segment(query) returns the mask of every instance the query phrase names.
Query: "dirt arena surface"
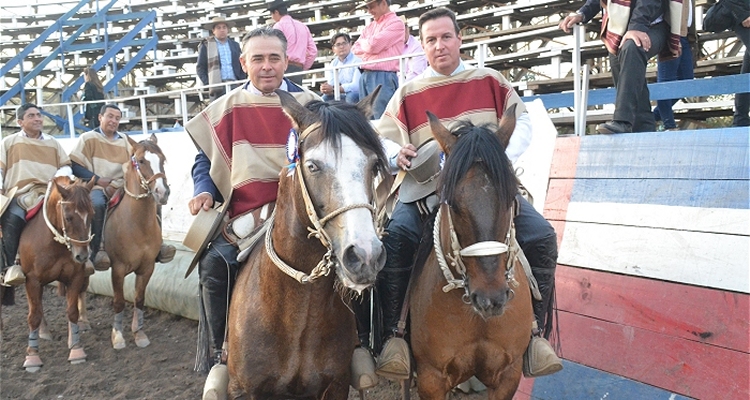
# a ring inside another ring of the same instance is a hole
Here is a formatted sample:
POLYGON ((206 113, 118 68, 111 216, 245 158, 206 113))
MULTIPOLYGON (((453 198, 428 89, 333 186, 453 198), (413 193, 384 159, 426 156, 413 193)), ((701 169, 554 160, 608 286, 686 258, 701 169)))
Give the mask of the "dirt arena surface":
MULTIPOLYGON (((200 399, 205 376, 193 371, 197 331, 197 322, 153 309, 145 310, 145 330, 151 342, 147 348, 137 348, 129 331, 132 304, 128 303, 125 313, 127 348, 117 351, 111 347, 110 335, 112 319, 111 298, 88 294, 88 310, 92 329, 81 336, 88 359, 84 364, 70 365, 67 361, 67 323, 64 298, 58 296, 55 288, 49 287, 45 290, 44 303, 45 315, 53 337, 52 341, 40 340, 40 351, 44 366, 37 373, 28 373, 22 368, 28 336, 27 314, 28 310, 24 288, 16 288, 16 305, 2 308, 3 331, 0 346, 0 399, 32 399, 36 400, 77 399, 192 399, 200 399)), ((382 380, 377 388, 368 391, 367 400, 394 400, 399 398, 399 386, 395 383, 382 380)), ((486 398, 486 394, 464 395, 452 394, 451 399, 474 400, 486 398)), ((359 399, 357 392, 352 390, 348 399, 359 399)), ((412 387, 412 399, 418 399, 416 389, 412 387)))

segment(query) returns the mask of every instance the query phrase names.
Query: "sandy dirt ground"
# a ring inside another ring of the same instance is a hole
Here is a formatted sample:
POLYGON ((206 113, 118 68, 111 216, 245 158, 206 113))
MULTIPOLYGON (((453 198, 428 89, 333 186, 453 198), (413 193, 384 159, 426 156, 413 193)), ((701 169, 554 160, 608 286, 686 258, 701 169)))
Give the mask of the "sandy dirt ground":
MULTIPOLYGON (((67 323, 64 298, 58 296, 55 288, 47 287, 44 296, 45 315, 53 337, 52 341, 40 340, 40 351, 44 366, 37 373, 29 373, 22 368, 28 339, 27 304, 23 287, 16 289, 16 305, 2 308, 3 334, 0 343, 0 399, 115 399, 200 399, 205 376, 193 371, 198 322, 148 308, 145 313, 145 330, 152 344, 145 348, 137 348, 130 333, 126 333, 127 347, 121 351, 111 348, 110 337, 112 319, 111 298, 88 294, 88 311, 92 329, 82 334, 82 340, 88 359, 86 363, 71 366, 67 361, 67 323)), ((396 383, 382 380, 379 385, 368 392, 366 398, 370 400, 393 400, 399 398, 399 388, 396 383)), ((486 394, 467 395, 459 393, 450 395, 450 399, 475 400, 486 398, 486 394)), ((125 317, 128 327, 132 312, 132 304, 127 304, 125 317)), ((359 399, 358 393, 352 390, 348 399, 359 399)), ((412 399, 419 399, 415 389, 411 388, 412 399)))

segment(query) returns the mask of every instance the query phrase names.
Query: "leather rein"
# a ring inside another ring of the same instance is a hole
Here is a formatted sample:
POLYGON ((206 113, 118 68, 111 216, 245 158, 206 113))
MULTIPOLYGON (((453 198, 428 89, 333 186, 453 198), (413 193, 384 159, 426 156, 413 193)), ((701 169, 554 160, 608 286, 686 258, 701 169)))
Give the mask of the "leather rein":
POLYGON ((47 209, 47 201, 51 192, 52 185, 52 181, 49 181, 43 198, 42 211, 44 220, 47 226, 52 233, 55 241, 66 246, 67 250, 72 252, 72 244, 83 245, 89 244, 93 238, 93 234, 91 234, 91 229, 89 225, 88 240, 78 240, 70 238, 67 233, 65 222, 64 214, 62 211, 62 205, 70 202, 62 200, 57 201, 56 207, 60 208, 60 222, 62 229, 62 235, 49 220, 47 209))

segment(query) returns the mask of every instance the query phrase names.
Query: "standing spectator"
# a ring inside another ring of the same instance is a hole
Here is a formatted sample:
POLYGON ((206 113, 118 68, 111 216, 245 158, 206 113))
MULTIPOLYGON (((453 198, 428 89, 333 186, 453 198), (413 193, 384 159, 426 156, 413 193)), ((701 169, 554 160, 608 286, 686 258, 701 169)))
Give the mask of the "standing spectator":
MULTIPOLYGON (((317 49, 310 31, 307 26, 288 15, 288 7, 287 2, 280 0, 275 0, 267 7, 275 23, 273 27, 283 32, 287 39, 288 44, 287 48, 288 66, 285 73, 291 73, 309 70, 313 64, 317 54, 317 49)), ((288 78, 300 86, 302 82, 303 75, 296 75, 288 78)))
POLYGON ((404 82, 408 82, 423 72, 428 66, 427 60, 424 55, 424 51, 418 39, 409 33, 408 25, 406 23, 406 19, 402 16, 401 18, 405 26, 405 40, 404 44, 403 55, 414 54, 421 54, 416 56, 406 59, 405 64, 405 68, 401 75, 404 77, 404 82))
MULTIPOLYGON (((657 66, 657 82, 666 82, 678 80, 694 79, 694 65, 691 44, 688 36, 695 38, 695 31, 693 28, 694 13, 693 0, 689 0, 683 3, 683 7, 688 9, 682 14, 686 19, 683 23, 683 29, 680 33, 680 44, 682 52, 678 58, 666 60, 659 60, 657 66)), ((678 130, 672 108, 679 99, 657 100, 657 106, 654 110, 654 116, 656 121, 662 120, 664 130, 678 130)))
MULTIPOLYGON (((362 33, 352 48, 352 52, 364 61, 370 61, 402 55, 405 32, 405 25, 390 9, 390 0, 364 0, 360 7, 366 7, 368 11, 373 17, 373 21, 365 27, 362 33)), ((359 92, 361 97, 365 97, 374 91, 377 86, 381 85, 381 90, 373 105, 373 119, 378 119, 382 114, 386 105, 398 87, 398 76, 399 64, 398 60, 392 60, 363 65, 359 92)))
MULTIPOLYGON (((246 79, 247 77, 240 64, 240 45, 228 36, 230 28, 236 24, 221 17, 214 17, 211 22, 204 25, 204 29, 211 30, 212 36, 201 42, 196 66, 196 70, 199 78, 204 85, 210 85, 246 79)), ((226 93, 225 85, 209 88, 209 96, 212 101, 226 93)))
MULTIPOLYGON (((82 99, 84 101, 104 100, 103 85, 96 72, 93 68, 85 68, 82 73, 85 82, 84 87, 84 93, 82 99)), ((91 103, 85 105, 85 118, 90 128, 93 129, 99 126, 98 114, 103 104, 101 103, 91 103)))
MULTIPOLYGON (((241 217, 276 200, 280 170, 288 163, 283 150, 289 136, 291 122, 284 115, 279 99, 273 90, 280 89, 289 92, 302 104, 320 99, 317 95, 298 86, 283 76, 287 66, 286 36, 279 30, 264 26, 249 32, 243 40, 243 53, 241 61, 250 78, 247 83, 233 90, 210 105, 185 125, 185 129, 199 148, 192 171, 194 186, 194 196, 188 203, 190 213, 195 216, 201 209, 208 210, 225 202, 224 211, 229 218, 241 217)), ((225 358, 221 356, 225 339, 227 311, 234 280, 239 267, 237 244, 224 234, 206 238, 210 243, 204 252, 197 254, 201 304, 199 347, 196 370, 202 371, 215 364, 221 365, 211 369, 204 393, 220 389, 212 386, 222 381, 216 377, 226 376, 225 358), (209 343, 200 339, 207 336, 209 343)))
POLYGON ((655 122, 650 103, 650 96, 646 79, 646 69, 648 60, 657 54, 667 58, 679 56, 679 40, 670 40, 670 31, 680 33, 681 26, 669 26, 665 20, 683 21, 681 14, 675 18, 669 18, 668 13, 678 8, 665 6, 673 0, 666 2, 660 0, 587 0, 583 7, 559 23, 559 28, 568 33, 575 24, 588 22, 601 11, 603 12, 601 37, 609 53, 616 94, 613 120, 596 126, 597 131, 604 134, 655 131, 655 122))
MULTIPOLYGON (((726 2, 735 18, 733 29, 738 37, 745 46, 745 52, 740 73, 745 74, 750 72, 750 1, 746 0, 720 0, 726 2)), ((733 122, 733 126, 750 126, 750 93, 737 93, 735 96, 735 108, 733 122)))
MULTIPOLYGON (((343 68, 337 70, 340 96, 342 100, 351 103, 357 103, 359 100, 359 82, 361 74, 358 65, 357 67, 343 68)), ((333 36, 331 42, 333 51, 335 56, 331 63, 331 67, 338 67, 353 64, 361 63, 361 59, 351 52, 351 39, 349 35, 345 33, 338 33, 333 36)), ((326 81, 321 86, 322 97, 324 101, 330 101, 334 99, 334 86, 333 71, 325 71, 326 81)))

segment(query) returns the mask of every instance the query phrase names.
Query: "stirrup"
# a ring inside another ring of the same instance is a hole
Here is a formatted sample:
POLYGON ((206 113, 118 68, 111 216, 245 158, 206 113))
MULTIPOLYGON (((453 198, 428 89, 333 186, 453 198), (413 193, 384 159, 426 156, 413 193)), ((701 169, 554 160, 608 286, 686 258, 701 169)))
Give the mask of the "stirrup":
POLYGON ((211 369, 206 380, 203 391, 202 400, 207 400, 226 399, 227 397, 229 378, 227 367, 225 364, 216 364, 211 369))
POLYGON ((350 385, 356 390, 363 390, 375 387, 378 383, 378 377, 375 371, 375 365, 373 357, 369 350, 363 347, 356 347, 353 353, 350 369, 351 369, 351 380, 350 385))
POLYGON ((111 260, 105 250, 99 250, 95 256, 93 262, 94 268, 99 271, 105 271, 109 269, 111 264, 111 260))
POLYGON ((167 244, 162 244, 159 253, 157 257, 156 262, 163 263, 168 263, 173 260, 176 253, 176 249, 175 246, 167 244))
POLYGON ((7 268, 5 272, 4 277, 4 284, 7 286, 17 286, 25 283, 26 279, 21 266, 17 263, 7 268))
POLYGON ((411 371, 409 346, 403 338, 393 337, 387 341, 380 354, 376 369, 377 374, 386 378, 394 380, 406 380, 410 378, 411 371))
POLYGON ((537 377, 553 374, 563 369, 562 361, 556 354, 550 343, 544 338, 537 336, 532 336, 530 343, 524 355, 523 364, 523 375, 528 378, 537 377))

